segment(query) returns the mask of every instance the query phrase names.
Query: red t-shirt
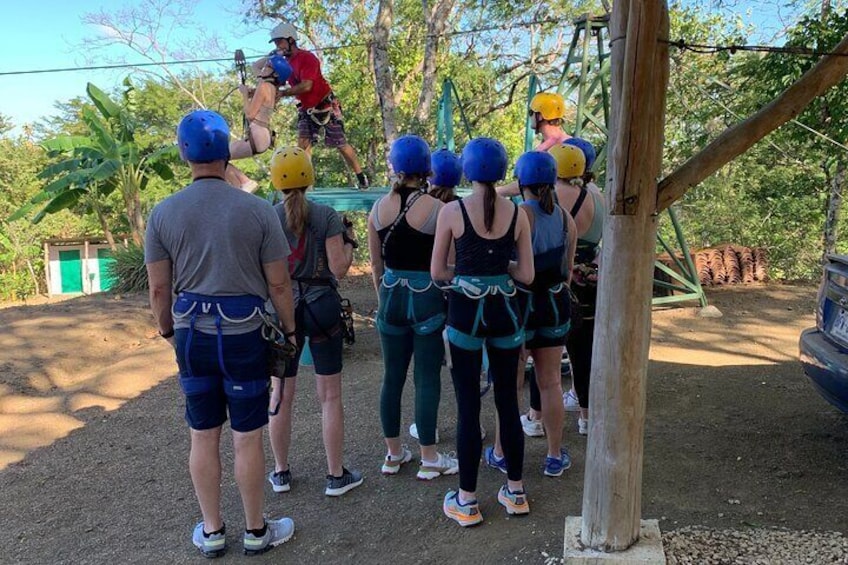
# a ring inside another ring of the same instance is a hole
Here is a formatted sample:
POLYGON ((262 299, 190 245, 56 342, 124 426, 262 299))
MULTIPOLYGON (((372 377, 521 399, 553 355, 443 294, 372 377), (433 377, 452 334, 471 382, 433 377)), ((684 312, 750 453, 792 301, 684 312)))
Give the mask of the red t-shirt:
POLYGON ((304 50, 300 50, 294 55, 287 60, 292 68, 292 72, 287 82, 292 86, 294 86, 305 80, 312 80, 312 88, 308 92, 296 95, 296 97, 301 103, 303 109, 313 108, 321 102, 331 91, 330 86, 323 76, 321 72, 319 59, 312 53, 304 50))

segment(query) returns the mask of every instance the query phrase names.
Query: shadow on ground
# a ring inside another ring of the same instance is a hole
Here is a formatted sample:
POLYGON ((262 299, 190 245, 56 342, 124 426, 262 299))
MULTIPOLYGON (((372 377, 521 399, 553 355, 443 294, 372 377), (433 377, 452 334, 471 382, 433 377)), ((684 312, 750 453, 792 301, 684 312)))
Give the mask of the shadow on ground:
MULTIPOLYGON (((692 525, 731 527, 767 526, 848 531, 848 499, 840 491, 848 482, 848 420, 817 397, 795 360, 797 333, 812 320, 807 308, 815 288, 757 288, 710 295, 726 316, 719 320, 701 320, 689 308, 655 312, 654 347, 649 373, 643 500, 643 517, 660 519, 663 530, 692 525), (748 341, 750 327, 758 327, 758 335, 748 341)), ((420 563, 544 563, 546 556, 561 556, 563 518, 581 513, 585 440, 576 435, 575 415, 566 418, 566 440, 576 464, 560 479, 544 478, 540 469, 545 450, 544 440, 527 439, 525 472, 532 511, 531 516, 508 519, 494 498, 504 475, 481 467, 479 489, 485 524, 470 530, 461 529, 441 514, 441 499, 456 477, 418 483, 412 464, 390 479, 378 473, 384 453, 378 415, 381 364, 378 337, 367 320, 374 307, 373 291, 362 281, 346 288, 358 313, 358 342, 346 352, 344 395, 347 423, 346 464, 367 474, 364 486, 337 500, 323 496, 325 462, 320 436, 320 417, 311 370, 304 370, 298 380, 292 462, 293 492, 276 496, 267 488, 269 514, 293 516, 298 530, 292 542, 250 562, 343 563, 411 562, 420 563)), ((189 563, 202 562, 189 543, 189 533, 199 515, 186 467, 188 441, 178 384, 168 379, 113 411, 95 407, 77 415, 86 424, 0 472, 0 528, 10 540, 4 558, 16 563, 189 563)), ((240 506, 232 476, 229 434, 225 434, 224 506, 233 550, 220 562, 235 562, 239 557, 240 506)), ((449 376, 444 372, 440 429, 443 449, 455 449, 455 407, 449 376)), ((494 418, 490 394, 484 401, 484 425, 491 436, 494 418)), ((412 385, 404 393, 404 424, 412 422, 412 385)), ((141 317, 144 303, 135 306, 141 317)))

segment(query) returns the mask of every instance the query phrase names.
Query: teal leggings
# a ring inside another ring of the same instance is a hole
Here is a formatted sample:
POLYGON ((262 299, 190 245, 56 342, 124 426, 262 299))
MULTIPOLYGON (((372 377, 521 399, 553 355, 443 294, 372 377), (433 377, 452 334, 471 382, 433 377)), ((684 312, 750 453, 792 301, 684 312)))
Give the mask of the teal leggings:
POLYGON ((384 437, 389 438, 400 437, 401 399, 406 379, 408 366, 414 355, 415 412, 415 421, 418 431, 420 444, 424 446, 434 445, 441 385, 440 380, 441 367, 444 354, 444 343, 440 332, 424 335, 420 335, 410 332, 401 335, 381 333, 384 365, 384 375, 381 392, 380 405, 381 419, 384 437))

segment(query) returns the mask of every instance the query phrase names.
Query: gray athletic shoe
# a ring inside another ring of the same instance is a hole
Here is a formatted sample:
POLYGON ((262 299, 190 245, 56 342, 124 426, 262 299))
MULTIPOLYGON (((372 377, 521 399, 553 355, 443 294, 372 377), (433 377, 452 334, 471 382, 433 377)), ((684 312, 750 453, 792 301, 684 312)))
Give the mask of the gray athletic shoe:
POLYGON ((245 555, 255 555, 263 553, 290 540, 293 535, 295 530, 293 521, 289 518, 282 518, 277 520, 266 520, 266 532, 264 536, 258 537, 245 531, 243 541, 245 555))
POLYGON ((361 473, 343 468, 343 472, 341 477, 335 477, 331 475, 327 475, 327 486, 325 492, 326 496, 340 496, 361 485, 364 480, 361 473))
POLYGON ((225 553, 227 548, 224 528, 218 533, 214 533, 209 535, 205 535, 203 529, 205 523, 201 521, 195 527, 193 531, 192 540, 193 544, 198 548, 203 556, 209 558, 216 558, 221 556, 225 553))
POLYGON ((272 486, 274 492, 280 493, 285 492, 289 492, 291 489, 291 482, 292 478, 290 468, 289 470, 277 472, 273 470, 268 476, 268 480, 272 486))

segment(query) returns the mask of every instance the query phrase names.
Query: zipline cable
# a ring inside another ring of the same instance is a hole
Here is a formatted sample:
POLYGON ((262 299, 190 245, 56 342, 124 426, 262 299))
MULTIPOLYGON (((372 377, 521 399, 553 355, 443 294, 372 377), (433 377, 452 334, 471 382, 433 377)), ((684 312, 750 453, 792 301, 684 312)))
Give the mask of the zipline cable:
MULTIPOLYGON (((209 63, 232 62, 232 57, 147 62, 133 63, 121 63, 102 65, 7 71, 0 72, 0 76, 40 74, 100 70, 105 70, 157 66, 209 63)), ((564 18, 550 18, 521 22, 488 26, 463 30, 448 31, 425 35, 424 38, 450 37, 482 33, 499 30, 506 30, 514 28, 530 27, 538 25, 563 23, 568 20, 564 18)), ((373 42, 355 42, 340 45, 315 48, 317 52, 336 51, 356 47, 367 47, 373 42)), ((248 59, 259 59, 265 54, 246 57, 248 59)), ((406 42, 406 38, 389 41, 393 43, 401 41, 406 42)))

